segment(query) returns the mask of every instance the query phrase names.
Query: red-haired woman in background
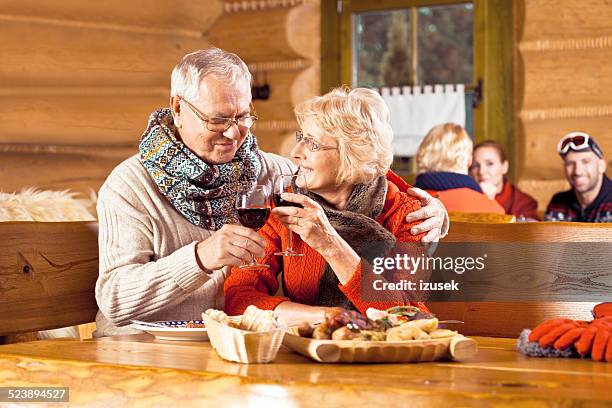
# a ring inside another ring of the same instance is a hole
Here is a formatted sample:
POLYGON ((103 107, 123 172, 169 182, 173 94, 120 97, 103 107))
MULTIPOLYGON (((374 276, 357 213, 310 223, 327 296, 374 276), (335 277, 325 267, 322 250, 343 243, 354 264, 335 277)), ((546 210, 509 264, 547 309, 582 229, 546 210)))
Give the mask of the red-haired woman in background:
POLYGON ((538 205, 536 200, 527 194, 521 191, 507 180, 505 176, 508 172, 509 164, 506 158, 505 152, 500 144, 492 140, 488 140, 478 144, 474 147, 472 164, 470 168, 470 174, 479 184, 484 193, 491 199, 495 199, 504 209, 506 213, 514 215, 518 218, 522 218, 528 220, 538 220, 537 209, 538 205))

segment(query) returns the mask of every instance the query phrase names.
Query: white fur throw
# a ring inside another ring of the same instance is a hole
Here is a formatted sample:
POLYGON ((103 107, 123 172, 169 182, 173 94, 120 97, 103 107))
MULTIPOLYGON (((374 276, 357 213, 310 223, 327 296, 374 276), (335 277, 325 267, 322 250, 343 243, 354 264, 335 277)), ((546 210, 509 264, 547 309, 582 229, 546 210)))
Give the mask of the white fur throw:
POLYGON ((16 193, 5 193, 0 191, 0 221, 39 221, 43 222, 58 221, 95 221, 95 204, 96 198, 93 191, 89 199, 83 199, 75 198, 77 193, 66 191, 42 191, 32 188, 28 188, 16 193))
MULTIPOLYGON (((0 191, 0 221, 37 221, 42 222, 65 221, 96 221, 95 207, 96 197, 92 191, 90 199, 76 199, 77 193, 66 191, 41 191, 30 187, 17 193, 5 193, 0 191)), ((58 329, 38 332, 38 339, 67 337, 80 338, 77 326, 58 329)))

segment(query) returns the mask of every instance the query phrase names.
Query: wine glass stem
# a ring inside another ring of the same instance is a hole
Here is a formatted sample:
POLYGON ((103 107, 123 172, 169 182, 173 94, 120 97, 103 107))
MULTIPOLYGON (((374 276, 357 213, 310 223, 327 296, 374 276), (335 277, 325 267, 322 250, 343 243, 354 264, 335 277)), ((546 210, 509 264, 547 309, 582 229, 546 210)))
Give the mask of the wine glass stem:
POLYGON ((293 238, 293 233, 290 229, 288 232, 289 232, 288 241, 288 245, 285 252, 292 252, 293 250, 293 241, 292 236, 293 238))

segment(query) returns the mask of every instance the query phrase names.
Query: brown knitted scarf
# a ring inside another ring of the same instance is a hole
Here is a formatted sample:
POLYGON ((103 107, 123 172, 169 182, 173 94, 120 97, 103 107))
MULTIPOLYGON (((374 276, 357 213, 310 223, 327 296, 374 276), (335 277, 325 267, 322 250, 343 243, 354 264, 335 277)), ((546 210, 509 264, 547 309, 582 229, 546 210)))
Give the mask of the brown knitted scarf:
MULTIPOLYGON (((350 196, 345 210, 338 210, 317 194, 310 192, 305 194, 321 205, 331 224, 339 234, 361 258, 369 262, 376 256, 380 256, 395 245, 396 239, 386 228, 375 220, 383 212, 387 190, 387 181, 383 175, 366 184, 356 184, 350 196)), ((317 306, 338 306, 350 309, 355 309, 355 307, 339 288, 339 280, 328 263, 319 284, 317 306)))

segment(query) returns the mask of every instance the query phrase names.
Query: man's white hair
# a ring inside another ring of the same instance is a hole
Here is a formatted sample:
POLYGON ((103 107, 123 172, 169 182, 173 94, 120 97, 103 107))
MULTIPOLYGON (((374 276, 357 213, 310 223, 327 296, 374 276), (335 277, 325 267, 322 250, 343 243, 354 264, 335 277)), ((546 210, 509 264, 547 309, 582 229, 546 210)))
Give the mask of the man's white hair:
POLYGON ((212 75, 219 80, 226 80, 228 84, 234 83, 237 79, 242 78, 248 80, 251 84, 252 76, 243 60, 237 55, 214 47, 206 49, 195 51, 184 56, 182 59, 174 68, 171 75, 171 96, 178 96, 183 97, 192 102, 199 100, 199 86, 203 78, 208 75, 212 75))

